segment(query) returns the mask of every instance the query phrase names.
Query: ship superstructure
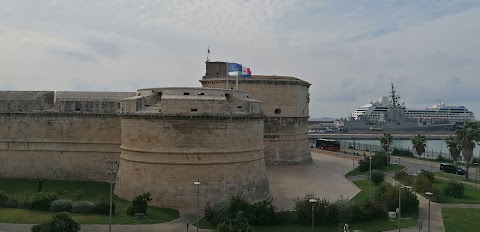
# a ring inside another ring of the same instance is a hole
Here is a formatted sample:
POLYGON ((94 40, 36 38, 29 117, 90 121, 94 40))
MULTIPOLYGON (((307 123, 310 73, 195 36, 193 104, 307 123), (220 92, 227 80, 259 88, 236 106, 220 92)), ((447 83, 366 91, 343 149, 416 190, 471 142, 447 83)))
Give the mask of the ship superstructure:
POLYGON ((463 106, 448 106, 444 103, 440 103, 432 107, 429 107, 423 110, 409 109, 405 108, 405 103, 400 101, 400 97, 397 93, 392 82, 391 87, 390 95, 381 97, 378 101, 370 101, 370 103, 358 108, 347 118, 337 122, 335 126, 353 130, 363 130, 367 129, 372 130, 414 130, 431 128, 438 129, 447 129, 456 124, 462 123, 467 120, 475 120, 474 114, 463 106))

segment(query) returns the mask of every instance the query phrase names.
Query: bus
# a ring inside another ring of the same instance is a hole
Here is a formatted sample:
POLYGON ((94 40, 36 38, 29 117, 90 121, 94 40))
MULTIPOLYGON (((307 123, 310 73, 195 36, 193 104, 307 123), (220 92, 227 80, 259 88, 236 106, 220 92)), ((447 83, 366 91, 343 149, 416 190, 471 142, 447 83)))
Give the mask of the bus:
POLYGON ((340 149, 340 143, 338 140, 330 139, 325 139, 321 138, 323 139, 317 139, 316 143, 316 147, 320 149, 332 151, 339 151, 340 149))

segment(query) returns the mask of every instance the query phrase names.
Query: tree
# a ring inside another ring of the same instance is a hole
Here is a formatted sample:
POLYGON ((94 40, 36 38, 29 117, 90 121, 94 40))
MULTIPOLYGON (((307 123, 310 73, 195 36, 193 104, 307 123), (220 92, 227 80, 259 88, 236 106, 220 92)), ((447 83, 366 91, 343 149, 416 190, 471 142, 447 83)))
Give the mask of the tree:
POLYGON ((473 150, 478 142, 480 141, 480 124, 477 122, 469 121, 465 121, 462 127, 456 131, 456 135, 460 143, 461 149, 461 153, 463 154, 465 161, 465 167, 466 171, 465 175, 465 179, 469 178, 468 174, 469 168, 473 155, 473 150))
POLYGON ((383 136, 379 138, 381 144, 385 152, 388 153, 389 149, 390 145, 391 146, 393 139, 391 135, 392 134, 386 133, 385 132, 383 136))
POLYGON ((426 144, 427 139, 426 136, 419 134, 415 136, 414 136, 411 140, 413 147, 413 148, 416 152, 419 157, 425 152, 426 144))
POLYGON ((455 162, 457 161, 460 155, 461 150, 460 141, 459 141, 457 136, 449 136, 445 141, 449 150, 450 155, 455 162))

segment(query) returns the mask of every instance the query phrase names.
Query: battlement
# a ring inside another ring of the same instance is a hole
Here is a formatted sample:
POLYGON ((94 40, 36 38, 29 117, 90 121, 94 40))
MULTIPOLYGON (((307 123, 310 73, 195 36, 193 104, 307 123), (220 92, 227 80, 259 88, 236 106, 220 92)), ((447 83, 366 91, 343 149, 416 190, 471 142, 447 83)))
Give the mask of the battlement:
POLYGON ((219 89, 203 88, 151 88, 147 89, 141 89, 137 91, 136 95, 122 100, 120 104, 120 114, 125 115, 154 115, 195 116, 213 116, 217 117, 222 116, 254 116, 263 115, 263 103, 257 100, 252 99, 250 94, 240 91, 219 89))

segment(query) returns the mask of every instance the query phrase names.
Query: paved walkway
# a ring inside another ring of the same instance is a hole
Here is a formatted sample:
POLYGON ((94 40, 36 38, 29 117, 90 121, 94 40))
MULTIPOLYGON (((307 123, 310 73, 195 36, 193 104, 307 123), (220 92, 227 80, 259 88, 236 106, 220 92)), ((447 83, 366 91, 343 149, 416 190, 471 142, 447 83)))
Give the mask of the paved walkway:
MULTIPOLYGON (((196 212, 190 211, 180 211, 180 218, 177 219, 171 222, 158 224, 134 225, 112 225, 112 231, 117 232, 157 232, 161 231, 176 232, 183 232, 187 231, 187 221, 192 222, 196 221, 196 212)), ((10 224, 0 223, 0 232, 30 232, 33 224, 10 224)), ((109 232, 109 225, 93 225, 81 224, 81 232, 109 232)), ((196 227, 190 224, 189 227, 189 231, 194 232, 196 231, 196 227)), ((207 232, 212 230, 198 229, 202 232, 207 232)))
POLYGON ((273 198, 273 205, 280 209, 289 210, 294 208, 294 198, 301 198, 308 194, 312 193, 321 198, 325 198, 332 202, 342 198, 352 198, 361 190, 343 176, 351 170, 353 165, 358 166, 358 162, 333 156, 325 155, 321 152, 313 151, 312 154, 313 162, 305 165, 289 166, 268 166, 266 167, 270 188, 270 192, 273 198))

